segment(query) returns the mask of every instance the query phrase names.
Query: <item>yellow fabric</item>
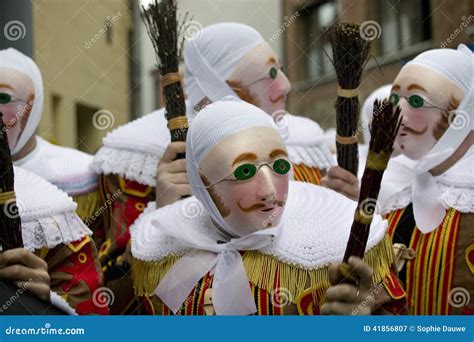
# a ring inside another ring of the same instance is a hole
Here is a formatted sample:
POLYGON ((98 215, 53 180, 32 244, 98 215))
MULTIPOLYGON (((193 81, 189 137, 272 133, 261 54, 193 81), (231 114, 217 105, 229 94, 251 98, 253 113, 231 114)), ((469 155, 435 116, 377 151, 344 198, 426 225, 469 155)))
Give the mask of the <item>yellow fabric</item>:
MULTIPOLYGON (((316 289, 320 288, 324 289, 330 286, 328 272, 328 265, 322 266, 316 269, 308 270, 297 266, 284 263, 272 256, 261 253, 257 251, 246 251, 242 257, 244 265, 249 281, 256 286, 270 292, 274 289, 276 272, 278 272, 280 277, 280 287, 288 289, 291 295, 293 305, 303 292, 309 288, 316 289)), ((132 274, 135 294, 139 296, 151 296, 161 280, 181 256, 171 255, 160 261, 148 262, 132 258, 132 274)), ((373 280, 374 285, 380 282, 390 273, 390 268, 394 260, 392 244, 390 238, 387 234, 379 243, 366 253, 364 259, 374 271, 373 280)))
POLYGON ((99 193, 96 189, 95 191, 73 197, 74 201, 78 204, 76 212, 81 219, 85 222, 93 216, 98 211, 100 207, 100 202, 99 193))

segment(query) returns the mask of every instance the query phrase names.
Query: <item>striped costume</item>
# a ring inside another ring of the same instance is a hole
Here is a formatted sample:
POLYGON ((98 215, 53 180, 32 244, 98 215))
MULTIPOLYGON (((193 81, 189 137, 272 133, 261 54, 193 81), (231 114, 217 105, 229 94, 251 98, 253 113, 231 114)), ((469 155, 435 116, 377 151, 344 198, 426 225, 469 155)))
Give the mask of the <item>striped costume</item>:
MULTIPOLYGON (((259 315, 274 315, 319 314, 319 308, 324 300, 325 291, 329 286, 328 265, 342 259, 350 229, 356 203, 330 190, 298 182, 290 182, 290 192, 282 219, 284 223, 281 234, 271 245, 259 250, 240 252, 259 315)), ((212 226, 210 219, 206 214, 187 216, 182 213, 183 207, 195 205, 196 199, 192 197, 157 210, 152 202, 132 227, 133 276, 135 292, 141 300, 140 313, 166 315, 173 314, 153 293, 163 278, 184 253, 189 251, 176 240, 157 231, 152 221, 169 222, 185 229, 196 230, 217 238, 216 231, 212 226)), ((389 237, 385 233, 387 223, 380 218, 374 221, 369 239, 365 260, 374 270, 373 282, 376 296, 377 312, 390 308, 398 300, 404 303, 405 293, 391 270, 393 254, 389 237)), ((207 273, 197 284, 176 314, 181 315, 196 315, 213 314, 212 305, 212 292, 213 274, 207 273)))
MULTIPOLYGON (((120 282, 116 281, 118 287, 130 282, 130 278, 125 274, 130 266, 126 261, 125 253, 130 236, 129 228, 140 214, 149 202, 155 200, 155 189, 157 166, 161 157, 170 141, 170 136, 163 108, 154 112, 116 129, 104 138, 102 147, 97 153, 92 163, 92 168, 99 176, 99 189, 103 219, 105 229, 104 240, 99 249, 100 257, 106 279, 120 277, 120 282)), ((283 124, 278 127, 279 132, 286 141, 290 160, 293 164, 294 179, 299 181, 318 184, 328 168, 335 163, 328 147, 324 144, 323 131, 315 122, 309 119, 286 114, 283 124)), ((130 307, 129 303, 115 313, 123 313, 130 307)), ((133 298, 131 291, 126 291, 121 297, 133 298)))
POLYGON ((410 313, 416 315, 474 314, 474 229, 474 160, 472 156, 460 161, 441 176, 435 177, 440 191, 439 200, 447 210, 442 222, 436 229, 424 234, 416 227, 410 196, 410 189, 406 188, 388 201, 390 211, 386 216, 389 222, 388 232, 394 244, 402 244, 414 251, 414 256, 408 257, 399 273, 399 278, 405 285, 410 313))

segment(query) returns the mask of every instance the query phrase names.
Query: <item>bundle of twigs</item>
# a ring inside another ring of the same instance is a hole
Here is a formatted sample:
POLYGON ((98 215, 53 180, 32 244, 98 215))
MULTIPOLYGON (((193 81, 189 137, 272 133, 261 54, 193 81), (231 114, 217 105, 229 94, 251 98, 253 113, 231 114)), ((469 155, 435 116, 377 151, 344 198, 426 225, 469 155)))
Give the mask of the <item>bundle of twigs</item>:
POLYGON ((181 24, 178 24, 177 15, 177 6, 175 1, 170 0, 155 1, 146 8, 142 6, 143 11, 142 18, 146 26, 156 54, 158 68, 162 76, 163 94, 165 105, 167 119, 172 141, 185 141, 187 132, 188 124, 186 116, 186 110, 185 99, 179 71, 179 64, 183 48, 184 38, 179 39, 185 18, 181 24))
POLYGON ((16 248, 23 247, 23 243, 21 229, 21 221, 18 208, 16 202, 16 198, 14 190, 14 173, 6 130, 3 121, 2 113, 0 111, 0 240, 2 251, 16 248))
POLYGON ((377 207, 377 200, 381 185, 382 178, 393 150, 393 145, 401 123, 400 107, 393 108, 393 106, 387 99, 382 102, 376 100, 374 104, 373 118, 371 124, 371 137, 369 145, 369 151, 362 179, 359 198, 351 230, 343 261, 346 264, 350 256, 356 256, 360 258, 364 256, 370 228, 374 213, 377 207))
POLYGON ((336 139, 337 155, 338 165, 356 175, 358 168, 358 158, 357 131, 359 111, 358 88, 361 81, 362 72, 368 60, 368 56, 370 48, 370 41, 363 38, 360 33, 360 26, 352 23, 339 23, 327 30, 326 35, 332 47, 333 57, 332 62, 336 71, 338 82, 337 99, 335 103, 337 132, 336 139))

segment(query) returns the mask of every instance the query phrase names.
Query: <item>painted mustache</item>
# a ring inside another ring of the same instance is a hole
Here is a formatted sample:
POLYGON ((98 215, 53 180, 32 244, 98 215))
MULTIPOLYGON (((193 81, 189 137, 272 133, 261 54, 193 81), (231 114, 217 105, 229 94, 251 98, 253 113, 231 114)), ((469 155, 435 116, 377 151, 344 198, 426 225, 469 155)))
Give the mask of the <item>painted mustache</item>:
MULTIPOLYGON (((262 203, 258 203, 254 204, 249 207, 246 208, 242 207, 240 203, 239 202, 237 203, 240 209, 245 212, 250 212, 254 211, 267 207, 267 205, 262 203)), ((282 207, 286 204, 285 203, 284 201, 275 200, 273 204, 277 206, 282 207)))
POLYGON ((410 133, 418 136, 422 135, 426 133, 428 129, 428 126, 427 126, 421 130, 419 130, 419 131, 407 126, 401 125, 403 126, 401 132, 403 136, 403 133, 410 133))
POLYGON ((270 95, 269 99, 272 103, 276 103, 282 100, 284 100, 285 96, 286 95, 282 95, 278 96, 276 99, 272 99, 270 95))

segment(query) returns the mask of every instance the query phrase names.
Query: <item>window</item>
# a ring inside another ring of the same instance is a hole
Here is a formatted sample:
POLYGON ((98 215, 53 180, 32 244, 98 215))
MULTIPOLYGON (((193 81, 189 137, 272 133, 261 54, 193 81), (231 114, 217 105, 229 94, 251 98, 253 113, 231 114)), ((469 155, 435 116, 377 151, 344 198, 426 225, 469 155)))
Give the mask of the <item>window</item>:
POLYGON ((324 36, 325 30, 334 24, 337 20, 337 1, 323 1, 313 6, 305 8, 302 12, 304 32, 308 32, 306 39, 305 44, 302 48, 306 50, 305 54, 305 80, 315 80, 327 75, 334 74, 334 67, 326 54, 332 57, 332 51, 329 43, 324 36))
POLYGON ((106 29, 106 41, 108 45, 111 45, 112 43, 112 34, 113 34, 112 30, 113 22, 110 18, 111 17, 107 17, 105 20, 104 25, 106 29))
POLYGON ((382 31, 379 52, 382 55, 386 55, 396 51, 400 51, 405 50, 417 44, 431 39, 430 0, 417 0, 413 1, 407 0, 401 0, 397 2, 382 1, 378 2, 378 14, 382 31))

